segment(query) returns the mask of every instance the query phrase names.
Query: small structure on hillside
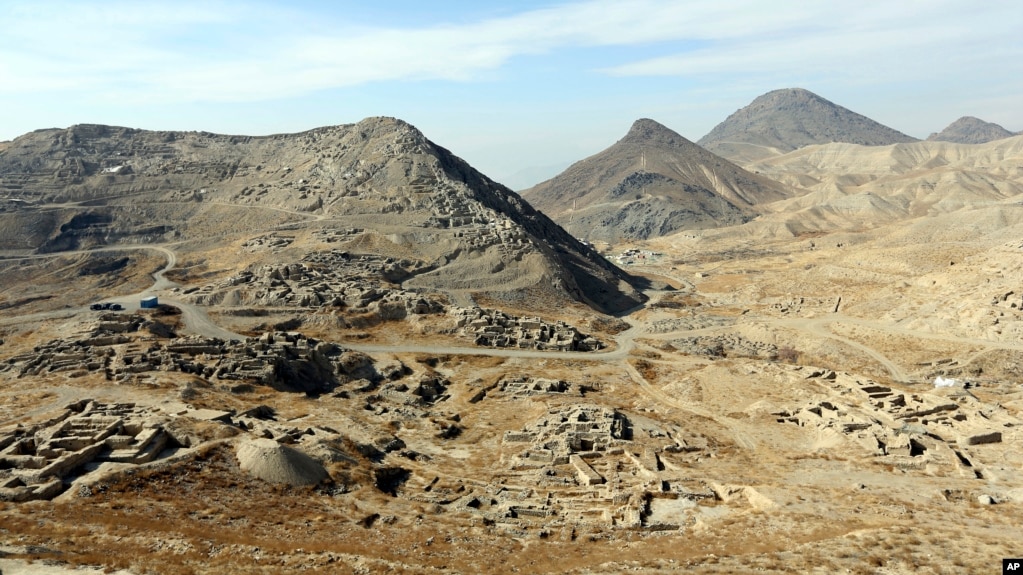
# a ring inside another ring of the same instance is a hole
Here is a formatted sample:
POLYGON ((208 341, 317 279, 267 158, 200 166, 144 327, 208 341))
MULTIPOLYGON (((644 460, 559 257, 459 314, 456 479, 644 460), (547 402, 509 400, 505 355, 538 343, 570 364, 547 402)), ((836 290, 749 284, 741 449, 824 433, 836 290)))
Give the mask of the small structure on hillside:
POLYGON ((140 304, 141 309, 156 309, 159 305, 157 296, 149 296, 141 299, 140 304))

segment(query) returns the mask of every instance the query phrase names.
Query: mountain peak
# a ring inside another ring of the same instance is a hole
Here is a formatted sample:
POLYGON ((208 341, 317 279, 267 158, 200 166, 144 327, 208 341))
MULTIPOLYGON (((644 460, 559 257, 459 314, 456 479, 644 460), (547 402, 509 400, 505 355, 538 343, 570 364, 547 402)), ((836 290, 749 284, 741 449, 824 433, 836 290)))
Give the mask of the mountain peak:
POLYGON ((754 100, 781 99, 798 99, 818 101, 822 101, 831 104, 831 102, 809 90, 797 87, 785 88, 773 90, 766 93, 754 100))
POLYGON ((918 141, 911 137, 836 104, 808 90, 800 88, 788 88, 769 92, 758 97, 745 107, 732 114, 697 142, 703 147, 728 157, 738 148, 758 147, 783 153, 809 145, 841 142, 873 146, 918 141))
POLYGON ((673 133, 670 129, 652 119, 646 118, 640 118, 634 122, 625 137, 626 139, 633 138, 645 138, 666 132, 673 133))
POLYGON ((955 121, 940 132, 931 134, 926 140, 931 141, 945 141, 966 144, 979 144, 1010 137, 1016 135, 999 125, 984 121, 978 118, 970 116, 964 116, 955 121))
POLYGON ((522 192, 525 198, 576 235, 592 240, 617 241, 623 239, 642 239, 669 234, 684 229, 700 229, 739 224, 753 217, 755 205, 787 197, 790 192, 779 184, 748 172, 726 160, 707 151, 654 120, 645 118, 635 121, 626 135, 616 143, 603 151, 573 165, 560 175, 522 192))
POLYGON ((635 121, 625 136, 618 143, 641 144, 645 145, 654 144, 673 146, 694 146, 696 145, 676 132, 654 120, 647 118, 642 118, 635 121))
POLYGON ((423 262, 418 272, 400 280, 406 287, 445 293, 454 301, 467 292, 505 294, 528 288, 555 302, 571 298, 601 311, 617 312, 638 304, 644 297, 628 283, 635 281, 506 188, 497 184, 405 122, 394 118, 374 117, 352 124, 329 126, 298 133, 266 136, 236 136, 197 132, 160 132, 84 124, 65 129, 26 134, 13 141, 0 156, 0 190, 17 190, 17 199, 30 203, 83 202, 99 199, 85 213, 36 225, 36 219, 24 219, 24 233, 10 235, 43 251, 87 249, 113 242, 148 244, 164 237, 200 237, 206 233, 247 236, 253 223, 284 216, 289 225, 302 220, 301 214, 328 216, 333 229, 350 230, 359 252, 423 262), (130 215, 122 214, 121 200, 132 204, 130 215))

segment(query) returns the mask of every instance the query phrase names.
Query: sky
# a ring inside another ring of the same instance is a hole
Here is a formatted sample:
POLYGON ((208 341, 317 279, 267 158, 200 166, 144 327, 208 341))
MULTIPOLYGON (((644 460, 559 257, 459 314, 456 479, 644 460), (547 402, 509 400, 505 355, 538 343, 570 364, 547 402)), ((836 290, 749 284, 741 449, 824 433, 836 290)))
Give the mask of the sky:
POLYGON ((325 125, 353 123, 370 116, 394 116, 406 121, 489 176, 519 189, 615 143, 638 118, 652 118, 694 142, 755 97, 774 89, 799 87, 919 139, 968 114, 1019 132, 1023 127, 1023 5, 1017 0, 744 0, 414 1, 92 0, 0 0, 0 142, 37 129, 93 123, 159 130, 191 130, 252 135, 302 131, 325 125))

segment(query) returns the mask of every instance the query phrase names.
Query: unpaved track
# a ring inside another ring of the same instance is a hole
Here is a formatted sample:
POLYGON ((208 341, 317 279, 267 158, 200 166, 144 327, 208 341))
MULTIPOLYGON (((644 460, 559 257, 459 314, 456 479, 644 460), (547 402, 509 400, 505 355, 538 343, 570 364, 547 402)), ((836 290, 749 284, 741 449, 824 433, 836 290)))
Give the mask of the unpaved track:
MULTIPOLYGON (((910 330, 890 323, 832 314, 826 317, 812 318, 780 318, 756 317, 755 321, 766 325, 800 331, 819 338, 835 340, 860 351, 872 358, 888 372, 894 382, 912 383, 915 379, 880 349, 832 332, 828 327, 833 324, 845 324, 862 326, 886 334, 916 339, 936 341, 983 348, 970 356, 964 363, 968 363, 992 351, 1005 349, 1023 352, 1023 343, 1018 342, 998 341, 910 330)), ((734 324, 729 324, 689 330, 680 330, 645 334, 644 339, 668 340, 688 336, 713 335, 736 330, 734 324)))
POLYGON ((870 347, 845 337, 832 333, 826 326, 836 320, 830 319, 821 320, 817 319, 798 319, 796 320, 773 320, 768 323, 793 328, 822 338, 835 340, 863 352, 883 366, 889 373, 893 381, 900 382, 909 382, 910 380, 902 369, 885 355, 870 347))
MULTIPOLYGON (((368 344, 344 342, 351 349, 368 353, 416 353, 485 356, 515 358, 545 358, 560 357, 586 361, 614 362, 626 359, 634 349, 636 336, 657 339, 673 338, 685 335, 704 335, 730 330, 734 326, 720 326, 653 334, 647 333, 647 323, 627 316, 658 301, 664 292, 652 291, 647 293, 650 301, 621 314, 630 324, 630 328, 614 336, 615 348, 609 351, 583 353, 455 346, 443 346, 368 344)), ((866 354, 884 367, 895 381, 906 382, 911 380, 902 368, 883 353, 874 348, 830 331, 827 326, 834 323, 845 323, 859 325, 883 332, 910 337, 937 340, 983 347, 977 356, 994 349, 1023 350, 1022 344, 917 332, 884 323, 837 315, 820 318, 798 318, 792 319, 758 318, 762 323, 805 332, 817 337, 839 341, 866 354)), ((246 338, 245 336, 223 329, 210 320, 204 308, 190 304, 161 293, 177 285, 164 275, 176 266, 177 258, 171 247, 176 244, 151 244, 141 246, 111 246, 92 249, 14 257, 12 260, 36 259, 115 251, 150 250, 159 252, 167 258, 166 266, 154 273, 154 284, 142 292, 114 299, 123 303, 128 311, 138 308, 138 301, 143 297, 158 295, 163 301, 181 309, 183 322, 187 332, 226 340, 246 338)), ((23 322, 70 317, 89 310, 85 306, 31 314, 0 318, 0 325, 9 325, 23 322)))
MULTIPOLYGON (((638 336, 654 339, 663 339, 689 335, 713 334, 734 329, 734 326, 720 326, 653 334, 648 333, 648 322, 629 316, 659 301, 664 292, 650 291, 648 302, 620 314, 631 326, 614 337, 615 349, 598 352, 563 352, 442 345, 436 346, 413 344, 366 344, 355 342, 340 342, 350 349, 367 353, 420 353, 438 355, 461 355, 533 359, 559 358, 591 362, 620 362, 640 389, 655 401, 714 421, 730 430, 738 445, 753 450, 757 444, 733 422, 694 405, 679 401, 658 389, 644 378, 628 360, 636 345, 635 340, 638 336)), ((761 323, 801 331, 815 337, 838 341, 867 355, 887 370, 894 381, 907 382, 912 380, 901 367, 878 349, 832 332, 827 326, 836 323, 859 325, 882 332, 915 338, 938 340, 983 347, 974 357, 995 349, 1023 350, 1023 344, 915 332, 893 325, 835 314, 820 318, 757 318, 761 323)), ((150 250, 161 252, 167 259, 166 266, 153 274, 155 284, 140 293, 116 299, 125 303, 126 310, 138 309, 138 302, 142 297, 158 295, 162 301, 181 309, 185 332, 224 340, 245 339, 243 335, 224 329, 210 320, 204 308, 175 299, 163 292, 178 285, 164 277, 178 263, 171 244, 152 244, 143 246, 112 246, 88 250, 16 257, 11 259, 32 259, 111 251, 150 250)), ((89 310, 83 307, 12 317, 0 318, 0 326, 27 321, 69 317, 89 310)))
POLYGON ((660 405, 665 405, 716 422, 730 432, 737 445, 748 450, 757 449, 757 442, 748 434, 739 428, 735 422, 726 417, 719 416, 707 410, 689 403, 680 401, 654 386, 628 361, 624 361, 623 366, 643 393, 660 405))
MULTIPOLYGON (((150 250, 159 252, 167 258, 165 266, 153 274, 154 284, 140 293, 108 299, 122 304, 128 312, 138 309, 140 300, 149 296, 159 296, 161 300, 181 309, 183 322, 187 331, 199 335, 227 340, 246 338, 241 335, 221 328, 212 322, 202 308, 162 295, 163 291, 175 287, 176 283, 166 278, 166 273, 176 266, 177 256, 170 246, 176 244, 151 244, 140 246, 110 246, 93 249, 18 257, 13 259, 17 260, 67 256, 100 252, 150 250)), ((69 318, 81 313, 90 312, 88 305, 75 308, 67 308, 55 311, 0 318, 0 325, 8 325, 31 321, 69 318)))
MULTIPOLYGON (((177 284, 165 278, 165 274, 176 265, 176 255, 168 246, 174 244, 152 244, 141 246, 109 246, 86 250, 80 250, 4 258, 4 261, 17 261, 83 255, 100 252, 151 250, 162 253, 167 259, 165 266, 153 274, 154 280, 153 286, 137 294, 108 299, 122 303, 128 310, 132 309, 132 304, 126 302, 134 302, 134 308, 138 308, 138 301, 143 297, 154 295, 158 291, 173 287, 177 284)), ((0 325, 11 325, 26 322, 53 319, 63 319, 70 318, 78 314, 90 311, 88 306, 70 307, 48 312, 0 317, 0 325)))

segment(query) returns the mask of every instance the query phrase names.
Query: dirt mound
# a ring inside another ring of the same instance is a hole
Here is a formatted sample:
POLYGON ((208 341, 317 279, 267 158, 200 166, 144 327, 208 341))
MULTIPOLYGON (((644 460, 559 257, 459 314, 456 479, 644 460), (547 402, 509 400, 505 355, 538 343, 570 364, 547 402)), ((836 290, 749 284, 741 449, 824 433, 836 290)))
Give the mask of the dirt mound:
POLYGON ((314 485, 329 477, 328 474, 321 464, 304 453, 278 443, 271 439, 257 439, 240 445, 237 450, 237 455, 241 468, 254 476, 269 482, 288 484, 293 486, 314 485))

